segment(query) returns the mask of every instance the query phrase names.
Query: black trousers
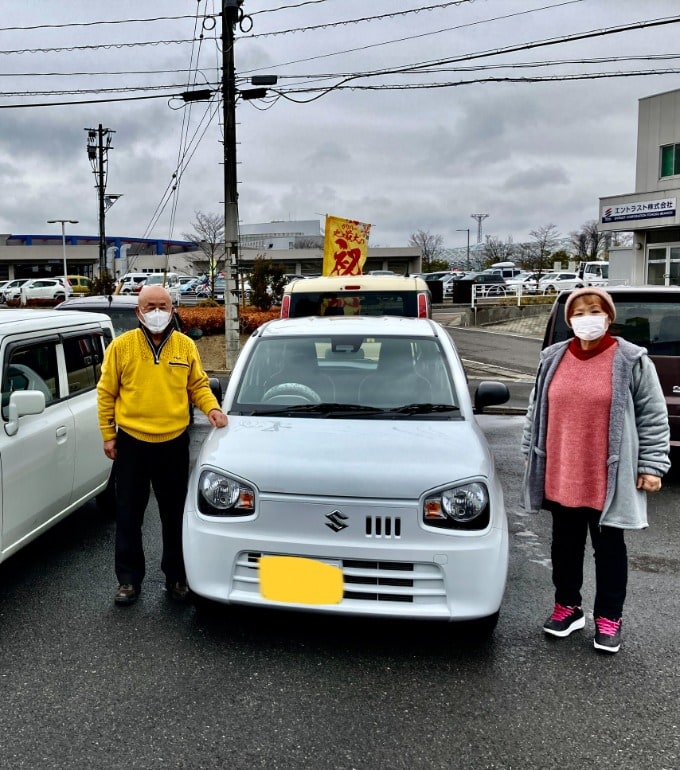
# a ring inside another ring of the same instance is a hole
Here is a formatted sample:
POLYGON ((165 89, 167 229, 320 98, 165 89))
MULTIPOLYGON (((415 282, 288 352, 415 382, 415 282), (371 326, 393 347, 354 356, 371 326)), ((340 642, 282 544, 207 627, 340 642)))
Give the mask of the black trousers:
POLYGON ((157 443, 140 441, 120 430, 117 435, 117 457, 115 462, 116 486, 116 514, 115 569, 119 583, 140 586, 145 576, 145 561, 142 534, 144 516, 152 487, 158 504, 162 530, 162 553, 161 568, 168 582, 184 582, 186 578, 182 549, 182 524, 184 505, 188 485, 189 463, 189 435, 186 431, 174 440, 157 443))
POLYGON ((627 562, 627 551, 624 539, 624 529, 598 526, 601 512, 588 508, 567 508, 551 502, 548 506, 552 513, 553 529, 551 553, 555 591, 555 601, 565 606, 580 606, 582 602, 581 591, 583 580, 583 565, 587 535, 589 530, 595 560, 596 588, 594 615, 616 620, 621 617, 626 596, 628 571, 627 562))

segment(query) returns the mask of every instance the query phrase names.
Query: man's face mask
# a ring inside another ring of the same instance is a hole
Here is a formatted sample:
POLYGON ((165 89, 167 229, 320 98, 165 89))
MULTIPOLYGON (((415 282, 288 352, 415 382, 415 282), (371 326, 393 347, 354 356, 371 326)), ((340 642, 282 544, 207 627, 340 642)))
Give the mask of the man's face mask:
POLYGON ((141 321, 146 328, 152 333, 159 334, 165 330, 169 323, 171 318, 171 313, 160 308, 156 308, 146 313, 141 313, 141 321))
POLYGON ((576 316, 571 318, 571 325, 574 332, 575 336, 582 340, 587 341, 595 340, 603 336, 607 328, 608 315, 588 315, 586 316, 576 316))

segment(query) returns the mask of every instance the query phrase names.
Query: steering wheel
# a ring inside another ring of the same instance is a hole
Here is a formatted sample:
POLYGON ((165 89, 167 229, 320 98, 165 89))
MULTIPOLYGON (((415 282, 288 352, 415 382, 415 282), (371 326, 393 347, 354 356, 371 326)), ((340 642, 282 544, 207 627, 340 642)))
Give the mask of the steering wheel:
POLYGON ((298 383, 288 382, 279 384, 268 389, 263 396, 263 401, 270 403, 279 403, 288 405, 317 403, 321 403, 321 396, 308 386, 298 383))

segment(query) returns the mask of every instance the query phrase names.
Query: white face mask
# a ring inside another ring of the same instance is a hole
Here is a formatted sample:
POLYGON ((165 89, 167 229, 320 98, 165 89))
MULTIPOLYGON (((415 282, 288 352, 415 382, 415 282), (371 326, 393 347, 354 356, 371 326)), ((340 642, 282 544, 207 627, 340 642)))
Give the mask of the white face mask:
POLYGON ((147 313, 141 313, 142 318, 140 319, 143 324, 151 333, 158 334, 164 331, 170 322, 171 314, 170 312, 157 308, 147 313))
POLYGON ((585 316, 577 316, 571 318, 571 323, 575 336, 582 340, 587 341, 595 340, 603 336, 606 331, 608 316, 604 315, 589 315, 585 316))

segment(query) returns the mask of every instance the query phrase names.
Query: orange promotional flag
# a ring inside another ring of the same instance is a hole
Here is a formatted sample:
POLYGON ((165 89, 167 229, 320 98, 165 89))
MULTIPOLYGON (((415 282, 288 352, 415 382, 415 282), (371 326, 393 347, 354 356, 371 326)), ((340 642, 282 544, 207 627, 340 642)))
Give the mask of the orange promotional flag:
POLYGON ((324 251, 322 275, 327 276, 358 275, 362 273, 362 269, 367 257, 368 239, 371 225, 352 220, 327 215, 325 225, 324 251))

